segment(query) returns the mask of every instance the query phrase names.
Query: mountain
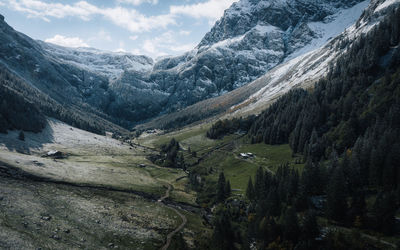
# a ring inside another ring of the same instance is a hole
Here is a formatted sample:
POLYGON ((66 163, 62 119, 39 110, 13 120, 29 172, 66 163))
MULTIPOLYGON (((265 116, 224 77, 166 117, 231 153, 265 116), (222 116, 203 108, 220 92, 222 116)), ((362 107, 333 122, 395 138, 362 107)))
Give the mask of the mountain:
POLYGON ((322 0, 318 1, 270 0, 257 1, 243 0, 232 5, 199 44, 196 48, 180 56, 168 57, 155 61, 145 56, 138 56, 125 53, 115 53, 83 48, 76 49, 66 48, 34 40, 14 30, 4 22, 4 17, 0 22, 0 62, 10 71, 46 95, 63 105, 83 107, 89 112, 100 116, 107 120, 129 128, 136 123, 151 119, 161 114, 169 113, 206 99, 222 95, 254 80, 281 63, 319 47, 354 23, 369 1, 334 1, 322 0))
MULTIPOLYGON (((294 88, 312 88, 315 82, 316 82, 327 74, 329 68, 333 66, 340 55, 346 52, 356 39, 361 37, 367 33, 388 14, 392 10, 399 5, 399 1, 393 1, 389 2, 382 0, 374 0, 369 3, 365 2, 355 5, 353 9, 348 9, 347 16, 351 16, 351 10, 358 8, 363 9, 362 15, 340 34, 333 36, 326 43, 325 39, 313 40, 314 43, 309 44, 290 56, 283 62, 270 70, 252 82, 221 96, 205 100, 178 111, 158 117, 149 122, 136 127, 139 129, 154 128, 174 128, 214 116, 237 117, 258 114, 285 93, 294 88), (364 4, 368 5, 364 10, 364 4), (318 45, 322 42, 322 46, 318 45)), ((335 22, 327 24, 325 28, 326 32, 334 32, 335 22)), ((346 20, 346 14, 335 20, 340 23, 346 20)), ((324 25, 320 22, 318 26, 322 27, 324 25)))
MULTIPOLYGON (((313 47, 318 47, 326 43, 329 38, 334 37, 356 21, 362 11, 367 5, 369 1, 311 1, 300 4, 301 1, 246 1, 233 4, 194 50, 188 52, 181 56, 165 58, 156 62, 151 72, 143 79, 141 75, 138 80, 154 83, 157 88, 168 96, 168 99, 159 99, 163 107, 162 111, 171 111, 183 108, 189 105, 208 98, 218 96, 244 85, 258 78, 269 70, 292 56, 303 54, 313 47), (272 16, 288 19, 285 25, 278 24, 278 20, 274 21, 268 20, 272 16)), ((124 74, 127 78, 136 79, 135 74, 128 71, 124 74)))

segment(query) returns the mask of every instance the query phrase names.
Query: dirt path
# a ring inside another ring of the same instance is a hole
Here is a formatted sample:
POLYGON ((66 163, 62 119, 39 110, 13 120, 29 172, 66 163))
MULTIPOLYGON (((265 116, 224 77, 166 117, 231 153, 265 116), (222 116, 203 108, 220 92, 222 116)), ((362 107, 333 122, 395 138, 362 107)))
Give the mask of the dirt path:
MULTIPOLYGON (((159 249, 163 250, 167 250, 169 247, 171 243, 172 238, 180 231, 183 229, 187 222, 187 218, 175 208, 173 206, 164 204, 166 206, 167 206, 175 212, 175 213, 181 217, 182 221, 182 222, 175 230, 171 232, 167 235, 166 242, 164 246, 159 249)), ((161 197, 158 201, 159 203, 163 203, 163 201, 169 197, 172 186, 169 184, 167 189, 165 195, 161 197)))
POLYGON ((169 198, 170 192, 172 188, 172 186, 170 185, 168 185, 168 189, 166 191, 165 195, 161 197, 158 201, 160 203, 164 201, 165 199, 169 198))

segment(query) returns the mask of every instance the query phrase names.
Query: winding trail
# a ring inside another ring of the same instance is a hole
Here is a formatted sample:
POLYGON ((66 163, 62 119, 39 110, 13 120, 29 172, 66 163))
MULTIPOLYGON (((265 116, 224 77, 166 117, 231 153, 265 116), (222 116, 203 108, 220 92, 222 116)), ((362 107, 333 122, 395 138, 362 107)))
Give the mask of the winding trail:
POLYGON ((187 222, 187 218, 175 208, 174 207, 170 205, 166 205, 166 204, 162 202, 169 197, 172 187, 169 183, 168 185, 168 189, 166 191, 165 195, 161 197, 158 201, 158 203, 162 203, 166 206, 173 210, 174 210, 175 213, 181 217, 182 221, 182 222, 175 230, 171 232, 167 235, 166 242, 164 246, 159 249, 163 250, 167 250, 169 247, 171 243, 172 238, 180 231, 183 229, 187 222))

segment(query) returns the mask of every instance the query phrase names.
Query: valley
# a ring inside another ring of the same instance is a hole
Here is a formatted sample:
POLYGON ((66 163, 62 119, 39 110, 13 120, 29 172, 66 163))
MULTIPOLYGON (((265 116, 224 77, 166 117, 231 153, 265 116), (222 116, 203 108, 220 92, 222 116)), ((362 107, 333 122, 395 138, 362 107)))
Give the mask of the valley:
MULTIPOLYGON (((248 250, 297 249, 399 249, 400 242, 400 0, 234 0, 195 48, 180 55, 153 58, 122 51, 112 52, 86 47, 69 48, 33 39, 15 30, 0 16, 0 249, 197 249, 248 250)), ((143 3, 158 7, 159 1, 134 1, 134 7, 143 3)), ((131 3, 118 1, 111 4, 121 9, 131 3)), ((78 2, 79 9, 93 5, 78 2)), ((60 3, 52 7, 68 6, 60 3)), ((140 37, 129 37, 133 42, 140 37)), ((0 0, 0 9, 6 7, 0 0)))

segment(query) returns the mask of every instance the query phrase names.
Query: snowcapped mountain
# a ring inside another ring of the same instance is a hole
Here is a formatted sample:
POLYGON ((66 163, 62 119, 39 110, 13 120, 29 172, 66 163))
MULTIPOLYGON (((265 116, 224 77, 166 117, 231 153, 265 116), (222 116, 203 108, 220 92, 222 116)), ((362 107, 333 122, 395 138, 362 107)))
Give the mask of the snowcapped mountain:
MULTIPOLYGON (((113 120, 125 125, 146 120, 161 114, 179 110, 193 104, 206 99, 219 96, 245 85, 259 78, 272 69, 276 72, 281 64, 286 65, 296 59, 302 58, 330 41, 355 23, 369 3, 369 0, 241 0, 226 10, 223 16, 205 36, 196 48, 180 56, 166 57, 155 61, 145 56, 138 56, 126 53, 115 53, 86 48, 71 49, 33 40, 9 27, 4 21, 0 21, 0 62, 13 72, 46 94, 63 103, 78 105, 87 105, 98 112, 111 116, 113 120)), ((331 56, 327 50, 326 56, 331 56)), ((397 2, 392 0, 384 2, 397 2)))

